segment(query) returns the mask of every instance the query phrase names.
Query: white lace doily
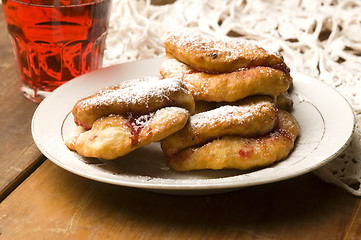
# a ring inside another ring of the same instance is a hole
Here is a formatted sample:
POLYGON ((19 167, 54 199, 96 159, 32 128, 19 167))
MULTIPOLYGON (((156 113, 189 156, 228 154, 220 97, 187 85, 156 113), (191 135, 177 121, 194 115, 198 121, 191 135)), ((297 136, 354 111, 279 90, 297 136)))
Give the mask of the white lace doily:
POLYGON ((104 62, 105 66, 134 60, 151 58, 164 54, 163 41, 165 34, 173 29, 188 28, 213 35, 220 35, 234 37, 241 37, 257 41, 263 47, 270 50, 280 51, 291 69, 315 77, 337 89, 349 102, 355 113, 357 125, 351 144, 343 153, 328 164, 315 171, 318 176, 324 180, 335 184, 358 196, 361 196, 361 48, 361 0, 267 0, 176 0, 169 0, 169 4, 159 5, 160 0, 113 0, 113 4, 104 62))

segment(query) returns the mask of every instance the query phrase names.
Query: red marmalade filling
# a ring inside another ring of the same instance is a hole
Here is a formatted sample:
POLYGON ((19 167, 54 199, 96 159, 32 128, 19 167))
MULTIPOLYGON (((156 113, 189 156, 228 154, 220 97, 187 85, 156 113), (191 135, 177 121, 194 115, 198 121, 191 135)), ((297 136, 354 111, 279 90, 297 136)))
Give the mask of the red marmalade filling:
POLYGON ((248 143, 247 143, 238 151, 238 155, 243 158, 248 158, 252 156, 254 152, 254 148, 248 143))
POLYGON ((138 144, 139 140, 139 135, 142 130, 149 122, 154 114, 155 113, 146 114, 148 115, 139 115, 132 113, 128 113, 127 118, 126 124, 131 130, 131 134, 132 146, 136 146, 138 144))

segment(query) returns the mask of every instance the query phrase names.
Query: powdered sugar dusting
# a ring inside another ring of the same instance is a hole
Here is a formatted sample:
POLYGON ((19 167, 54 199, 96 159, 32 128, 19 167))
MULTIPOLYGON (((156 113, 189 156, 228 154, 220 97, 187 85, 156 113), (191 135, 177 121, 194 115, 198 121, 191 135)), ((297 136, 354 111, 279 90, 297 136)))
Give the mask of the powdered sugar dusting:
POLYGON ((133 116, 130 112, 127 116, 127 119, 132 128, 134 135, 134 132, 138 132, 146 126, 152 120, 153 116, 156 113, 152 112, 151 113, 138 116, 139 117, 133 116))
POLYGON ((90 105, 98 106, 99 105, 110 105, 122 102, 128 104, 144 102, 148 102, 147 100, 154 98, 162 99, 166 99, 168 93, 180 91, 185 92, 189 91, 183 87, 183 83, 177 78, 170 78, 162 79, 158 77, 144 77, 140 79, 129 80, 118 85, 103 89, 91 98, 84 99, 80 102, 80 106, 82 107, 90 105))
POLYGON ((182 31, 171 32, 168 38, 172 39, 172 43, 177 46, 178 49, 188 48, 190 47, 204 51, 224 52, 227 51, 228 57, 232 59, 237 59, 237 51, 235 51, 235 48, 240 45, 245 45, 246 43, 245 41, 237 40, 233 40, 228 42, 228 48, 224 49, 225 45, 221 45, 216 43, 216 39, 207 35, 201 35, 197 32, 184 30, 182 31))
POLYGON ((269 51, 260 47, 255 43, 251 41, 240 38, 230 38, 223 36, 217 36, 217 37, 204 34, 200 34, 199 32, 186 30, 181 31, 176 31, 169 33, 167 39, 171 41, 178 49, 191 48, 197 49, 201 51, 213 51, 215 55, 215 59, 217 57, 216 53, 221 53, 226 55, 226 61, 234 60, 243 55, 244 50, 247 49, 247 51, 252 51, 255 56, 259 51, 263 51, 267 54, 276 56, 282 59, 282 56, 277 52, 269 51))
MULTIPOLYGON (((200 128, 207 125, 211 125, 212 126, 218 123, 227 123, 240 124, 245 121, 246 118, 254 117, 250 111, 250 107, 246 106, 243 107, 237 106, 226 105, 206 112, 202 112, 194 115, 190 118, 190 125, 195 127, 200 128)), ((252 106, 253 108, 256 106, 252 106)))

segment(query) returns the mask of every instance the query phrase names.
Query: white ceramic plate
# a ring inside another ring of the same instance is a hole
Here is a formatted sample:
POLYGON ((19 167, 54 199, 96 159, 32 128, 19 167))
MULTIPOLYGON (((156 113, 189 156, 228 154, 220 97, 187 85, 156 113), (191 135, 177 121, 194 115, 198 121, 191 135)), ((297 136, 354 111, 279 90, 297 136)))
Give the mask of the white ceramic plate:
POLYGON ((147 76, 159 76, 158 69, 162 59, 152 59, 141 61, 132 62, 98 70, 79 77, 61 86, 40 104, 33 117, 32 126, 32 132, 34 140, 41 152, 54 163, 71 172, 87 178, 102 182, 175 194, 201 194, 228 191, 244 187, 283 180, 309 172, 321 166, 331 160, 347 146, 354 131, 354 115, 347 101, 335 90, 317 80, 295 72, 291 73, 294 79, 294 89, 292 95, 294 106, 292 113, 300 125, 301 133, 294 150, 287 159, 269 167, 249 172, 244 172, 236 170, 206 170, 183 173, 178 173, 169 169, 164 160, 163 155, 158 143, 154 143, 137 150, 121 158, 107 162, 96 159, 84 158, 74 152, 67 149, 63 142, 65 136, 75 128, 71 111, 73 106, 76 101, 95 92, 104 87, 116 84, 125 80, 147 76))

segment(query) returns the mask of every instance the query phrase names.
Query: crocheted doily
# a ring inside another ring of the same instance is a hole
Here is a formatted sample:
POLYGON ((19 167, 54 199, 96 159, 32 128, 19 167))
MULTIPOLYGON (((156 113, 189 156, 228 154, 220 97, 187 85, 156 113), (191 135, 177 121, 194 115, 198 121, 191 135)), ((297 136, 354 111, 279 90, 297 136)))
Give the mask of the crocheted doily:
POLYGON ((104 65, 107 66, 129 61, 141 59, 153 58, 164 54, 163 40, 167 32, 182 28, 187 28, 213 35, 219 35, 233 37, 240 37, 256 41, 262 46, 267 49, 281 52, 290 68, 316 78, 335 88, 348 100, 354 111, 357 125, 351 143, 343 153, 326 165, 314 171, 321 179, 335 184, 358 196, 361 196, 361 48, 361 0, 300 0, 296 1, 272 0, 248 0, 173 0, 167 1, 157 0, 113 0, 112 10, 105 54, 104 65), (169 2, 161 6, 160 2, 169 2))

